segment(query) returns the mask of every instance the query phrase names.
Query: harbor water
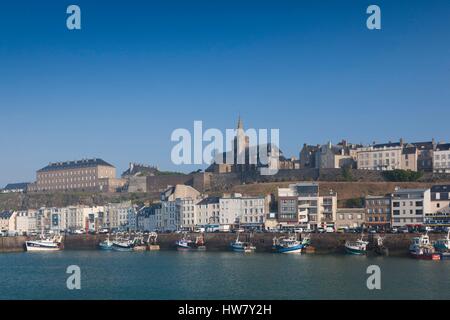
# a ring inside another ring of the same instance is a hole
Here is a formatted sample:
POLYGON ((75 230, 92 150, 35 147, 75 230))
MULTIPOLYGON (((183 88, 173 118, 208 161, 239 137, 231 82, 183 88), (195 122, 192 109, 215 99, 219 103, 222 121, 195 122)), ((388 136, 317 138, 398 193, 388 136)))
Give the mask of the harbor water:
POLYGON ((0 255, 0 267, 2 290, 0 290, 0 299, 271 299, 422 299, 450 299, 450 261, 419 261, 404 257, 372 257, 345 255, 296 255, 270 254, 266 253, 244 254, 229 252, 182 252, 172 251, 148 252, 66 251, 43 253, 5 253, 0 255), (78 265, 81 271, 81 290, 68 290, 66 283, 69 276, 65 271, 69 265, 78 265), (366 283, 369 276, 366 272, 369 265, 378 265, 381 270, 381 290, 368 290, 366 283))

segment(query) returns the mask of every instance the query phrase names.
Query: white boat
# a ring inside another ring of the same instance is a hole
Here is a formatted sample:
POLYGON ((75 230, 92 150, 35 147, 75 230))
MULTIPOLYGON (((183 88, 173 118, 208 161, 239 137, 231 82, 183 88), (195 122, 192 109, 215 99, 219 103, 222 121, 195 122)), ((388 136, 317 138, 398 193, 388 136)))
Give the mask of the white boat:
POLYGON ((304 246, 301 242, 297 240, 295 236, 290 236, 288 237, 274 238, 273 241, 273 249, 278 253, 301 253, 302 250, 304 246))
POLYGON ((108 233, 107 239, 99 243, 99 245, 100 249, 105 250, 112 250, 113 242, 114 241, 110 240, 110 236, 108 233))
POLYGON ((351 241, 347 240, 345 244, 345 248, 347 253, 357 255, 362 255, 367 253, 367 246, 369 242, 363 240, 363 234, 361 234, 361 238, 355 241, 351 241))
POLYGON ((118 237, 117 233, 116 235, 116 239, 112 242, 112 249, 116 251, 132 251, 133 249, 133 242, 132 240, 128 238, 126 239, 123 237, 122 236, 118 237))
POLYGON ((37 240, 30 240, 25 242, 26 250, 30 252, 54 251, 58 251, 62 249, 62 236, 56 235, 52 237, 45 237, 41 235, 41 239, 37 240))

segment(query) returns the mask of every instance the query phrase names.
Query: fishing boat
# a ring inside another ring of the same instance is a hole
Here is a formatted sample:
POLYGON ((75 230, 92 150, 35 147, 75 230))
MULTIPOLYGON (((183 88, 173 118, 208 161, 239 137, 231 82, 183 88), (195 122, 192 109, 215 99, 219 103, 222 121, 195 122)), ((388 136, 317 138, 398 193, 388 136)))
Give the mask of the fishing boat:
POLYGON ((442 252, 446 252, 450 250, 450 228, 447 234, 447 237, 442 239, 438 239, 434 244, 434 247, 437 251, 442 252))
POLYGON ((305 235, 302 239, 301 243, 302 243, 303 248, 305 248, 311 245, 311 240, 310 235, 305 235))
POLYGON ((384 237, 379 236, 377 239, 377 242, 374 248, 375 253, 379 255, 389 256, 389 251, 387 247, 384 244, 384 237))
POLYGON ((276 238, 276 236, 273 240, 273 248, 275 252, 280 253, 301 253, 303 247, 302 243, 298 240, 297 240, 295 236, 291 236, 287 237, 284 237, 276 238))
POLYGON ((240 232, 237 232, 237 237, 235 241, 231 243, 231 249, 235 252, 239 252, 250 253, 255 251, 256 249, 257 248, 250 243, 248 242, 243 242, 239 240, 239 236, 240 232))
POLYGON ((440 255, 436 253, 434 248, 430 241, 428 234, 424 234, 426 235, 421 235, 420 237, 416 237, 412 238, 410 248, 409 246, 409 251, 412 257, 417 259, 432 260, 440 260, 440 255))
POLYGON ((176 241, 176 245, 177 249, 181 251, 202 250, 206 250, 205 242, 204 239, 203 235, 197 236, 195 241, 194 242, 191 238, 190 240, 186 235, 183 235, 182 239, 176 241))
POLYGON ((150 232, 147 240, 148 248, 148 250, 153 251, 160 250, 160 247, 158 243, 157 245, 157 238, 158 236, 156 232, 150 232))
POLYGON ((361 234, 361 238, 355 241, 346 240, 345 245, 345 249, 347 253, 357 255, 363 255, 367 253, 367 246, 369 242, 363 240, 363 234, 361 234))
POLYGON ((132 251, 133 249, 133 242, 131 239, 120 236, 119 237, 116 233, 116 238, 113 242, 112 245, 112 249, 116 251, 132 251))
POLYGON ((25 244, 26 250, 30 252, 47 251, 58 251, 62 249, 62 236, 58 235, 56 235, 52 237, 45 237, 41 233, 41 238, 38 240, 34 240, 26 241, 25 244))
POLYGON ((108 234, 107 239, 99 243, 99 248, 102 250, 112 250, 113 245, 113 241, 111 240, 110 239, 110 234, 108 234))
POLYGON ((133 245, 132 247, 134 251, 145 251, 147 250, 147 246, 143 239, 143 238, 142 234, 140 234, 136 236, 135 237, 133 240, 133 245))

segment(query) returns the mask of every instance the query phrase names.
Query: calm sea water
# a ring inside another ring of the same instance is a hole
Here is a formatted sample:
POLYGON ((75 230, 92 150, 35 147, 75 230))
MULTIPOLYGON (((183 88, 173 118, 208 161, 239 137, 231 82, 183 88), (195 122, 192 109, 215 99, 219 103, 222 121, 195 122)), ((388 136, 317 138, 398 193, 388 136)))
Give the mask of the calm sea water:
POLYGON ((344 255, 306 255, 250 254, 207 252, 178 252, 174 251, 148 252, 64 251, 51 253, 10 253, 0 254, 0 299, 373 299, 450 299, 450 261, 418 261, 407 258, 381 257, 364 257, 344 255), (381 267, 381 290, 368 290, 366 286, 366 267, 374 264, 381 267), (66 268, 70 265, 78 265, 81 269, 81 290, 68 290, 66 286, 66 268))

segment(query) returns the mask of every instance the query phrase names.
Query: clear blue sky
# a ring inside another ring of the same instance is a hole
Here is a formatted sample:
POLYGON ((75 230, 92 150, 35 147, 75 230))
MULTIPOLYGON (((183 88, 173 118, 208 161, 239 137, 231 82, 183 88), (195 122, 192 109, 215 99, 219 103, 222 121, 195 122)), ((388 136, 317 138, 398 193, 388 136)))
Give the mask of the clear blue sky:
POLYGON ((287 156, 297 156, 304 141, 313 144, 344 139, 363 144, 400 139, 411 140, 449 140, 450 92, 450 4, 449 0, 435 1, 315 1, 185 0, 133 1, 18 1, 0 3, 0 186, 9 182, 34 181, 35 171, 50 162, 92 157, 100 157, 116 165, 119 173, 132 161, 154 164, 164 169, 187 171, 192 168, 177 167, 170 162, 170 134, 176 128, 192 128, 194 120, 203 120, 205 126, 223 129, 235 127, 238 114, 242 116, 246 128, 280 128, 280 147, 287 156), (77 3, 82 9, 82 31, 69 31, 66 27, 66 7, 77 3), (366 7, 377 3, 382 9, 382 31, 369 31, 366 27, 366 7))

